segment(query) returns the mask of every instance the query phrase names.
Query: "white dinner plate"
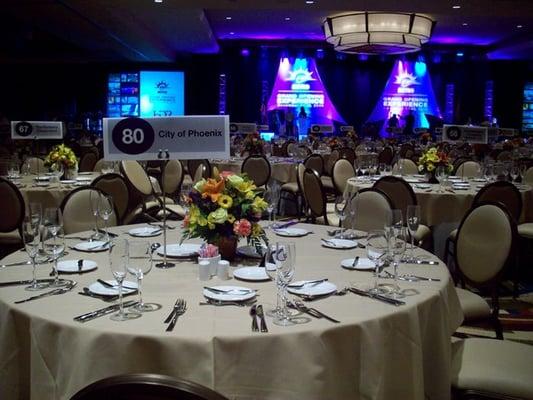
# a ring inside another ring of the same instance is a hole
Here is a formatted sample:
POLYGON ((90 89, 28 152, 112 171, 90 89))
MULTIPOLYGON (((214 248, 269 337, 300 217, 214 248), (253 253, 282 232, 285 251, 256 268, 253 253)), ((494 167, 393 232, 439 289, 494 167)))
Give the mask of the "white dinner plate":
POLYGON ((97 263, 91 260, 85 260, 84 258, 82 265, 81 272, 78 266, 78 260, 63 260, 58 262, 58 271, 65 273, 74 273, 85 272, 97 269, 97 263))
POLYGON ((463 179, 459 176, 456 176, 452 175, 447 177, 449 178, 447 179, 452 180, 459 180, 459 181, 463 179))
POLYGON ((229 291, 228 293, 216 293, 207 289, 203 289, 203 294, 206 298, 219 301, 243 301, 251 299, 256 296, 256 292, 249 288, 237 286, 230 286, 223 285, 219 286, 213 286, 214 289, 229 291), (242 293, 239 291, 248 291, 244 293, 242 293))
POLYGON ((68 179, 70 180, 61 180, 60 182, 63 184, 72 184, 76 183, 76 180, 72 180, 68 179))
POLYGON ((429 184, 415 184, 415 188, 420 189, 427 189, 431 188, 431 185, 429 184))
MULTIPOLYGON (((308 284, 310 285, 305 285, 301 288, 295 288, 287 287, 287 291, 293 294, 296 294, 312 296, 319 296, 328 294, 333 293, 337 291, 337 286, 330 282, 326 281, 316 285, 308 284)), ((297 281, 290 284, 293 285, 297 285, 305 283, 307 281, 297 281)))
MULTIPOLYGON (((105 286, 98 282, 95 282, 88 286, 89 291, 93 293, 98 295, 109 296, 115 296, 119 294, 118 284, 116 280, 104 280, 107 282, 117 287, 110 288, 105 286)), ((125 295, 136 291, 136 289, 130 289, 132 288, 136 288, 138 287, 137 283, 125 280, 123 283, 123 295, 125 295)))
POLYGON ((331 239, 327 239, 327 241, 326 242, 323 238, 321 241, 322 246, 329 248, 340 249, 351 249, 357 247, 357 241, 352 240, 340 239, 333 238, 331 239))
POLYGON ((268 276, 264 267, 244 267, 233 270, 233 277, 241 280, 250 281, 265 281, 270 280, 270 277, 268 276))
POLYGON ((486 182, 486 179, 482 178, 475 178, 473 179, 472 180, 472 181, 477 182, 486 182))
POLYGON ((306 235, 310 232, 305 229, 299 228, 282 228, 280 229, 274 229, 274 233, 275 233, 280 236, 289 237, 301 237, 306 235))
POLYGON ((36 176, 34 179, 34 180, 39 181, 48 181, 50 180, 50 176, 36 176))
POLYGON ((78 172, 78 175, 92 175, 93 173, 94 172, 87 171, 85 172, 78 172))
POLYGON ((423 181, 422 179, 418 178, 404 178, 405 181, 409 183, 418 183, 423 181))
POLYGON ((87 186, 91 183, 84 181, 78 181, 73 184, 75 186, 87 186))
POLYGON ((422 178, 422 179, 426 178, 426 176, 421 174, 413 174, 412 177, 417 178, 422 178))
MULTIPOLYGON (((262 258, 262 255, 258 253, 255 247, 253 246, 240 246, 242 247, 238 247, 236 251, 239 255, 251 258, 262 258)), ((266 247, 262 246, 264 251, 266 251, 266 247)))
POLYGON ((368 271, 370 270, 371 271, 375 269, 375 265, 374 262, 367 258, 360 257, 358 261, 356 266, 353 266, 354 258, 345 259, 341 261, 341 266, 344 268, 352 270, 368 271))
POLYGON ((159 235, 162 233, 162 228, 152 227, 141 227, 139 228, 135 228, 128 231, 128 234, 132 236, 139 237, 151 237, 159 235))
POLYGON ((184 243, 182 244, 171 244, 166 246, 166 250, 161 247, 157 250, 157 253, 162 256, 166 253, 167 257, 189 257, 197 254, 200 249, 201 245, 199 244, 184 243))
POLYGON ((35 186, 40 187, 46 187, 50 186, 50 183, 47 181, 39 181, 35 183, 35 186))
POLYGON ((80 176, 76 178, 76 181, 81 182, 88 182, 92 181, 92 178, 88 177, 80 176))
POLYGON ((80 242, 73 246, 75 250, 89 252, 98 252, 107 251, 109 248, 109 243, 106 244, 108 245, 102 246, 107 243, 104 241, 93 241, 89 242, 80 242))

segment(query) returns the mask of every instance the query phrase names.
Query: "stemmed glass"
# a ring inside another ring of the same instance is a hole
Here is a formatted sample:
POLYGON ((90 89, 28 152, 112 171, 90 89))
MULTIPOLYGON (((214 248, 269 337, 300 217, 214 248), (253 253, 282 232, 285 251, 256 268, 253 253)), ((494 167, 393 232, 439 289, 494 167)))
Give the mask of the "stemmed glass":
POLYGON ((118 285, 119 299, 119 311, 111 316, 110 319, 116 321, 123 321, 131 319, 139 318, 141 314, 127 311, 124 310, 123 299, 123 283, 128 271, 129 250, 130 246, 127 240, 121 240, 109 248, 109 261, 110 269, 118 285))
POLYGON ((279 199, 280 189, 277 183, 273 182, 269 187, 265 195, 265 200, 268 202, 267 211, 269 214, 269 222, 272 224, 275 218, 275 213, 279 199))
POLYGON ((186 184, 182 184, 180 191, 178 202, 180 206, 184 209, 186 215, 187 213, 188 215, 189 207, 189 195, 192 189, 192 185, 187 183, 186 184))
POLYGON ((443 186, 447 180, 448 174, 447 168, 444 166, 438 166, 436 169, 435 177, 439 182, 439 192, 443 192, 444 191, 443 186))
POLYGON ((22 226, 22 233, 25 249, 32 262, 33 276, 31 284, 24 289, 31 291, 39 290, 49 286, 46 284, 41 284, 37 282, 36 275, 36 263, 35 259, 39 251, 40 239, 40 219, 34 220, 31 216, 27 216, 24 220, 22 226))
POLYGON ((346 217, 347 207, 349 202, 347 201, 345 196, 337 196, 335 200, 335 213, 339 219, 341 228, 341 231, 339 235, 339 238, 343 239, 344 237, 344 229, 345 229, 343 221, 344 221, 346 217))
POLYGON ((277 277, 279 281, 278 289, 282 290, 281 299, 282 301, 281 310, 274 320, 274 324, 282 326, 289 326, 294 324, 288 311, 287 306, 287 287, 293 278, 295 270, 295 258, 296 254, 294 242, 276 242, 276 249, 274 255, 274 260, 276 265, 277 277))
POLYGON ((143 302, 142 293, 142 283, 144 276, 148 274, 151 271, 153 262, 152 259, 152 252, 150 244, 148 241, 129 241, 129 254, 127 268, 129 273, 135 276, 137 280, 139 298, 139 302, 132 308, 140 312, 148 312, 158 310, 157 305, 143 302))
POLYGON ((108 242, 109 240, 108 226, 108 222, 114 211, 114 207, 112 197, 107 195, 100 194, 100 199, 98 203, 98 214, 104 221, 105 237, 105 241, 108 242))
POLYGON ((383 268, 385 256, 388 250, 387 236, 384 230, 373 230, 368 232, 367 239, 367 255, 370 260, 375 264, 374 279, 374 287, 369 290, 373 293, 380 293, 382 292, 379 288, 378 280, 380 271, 383 268))
POLYGON ((54 183, 58 184, 59 186, 60 180, 64 172, 64 169, 62 164, 60 163, 55 163, 51 168, 52 175, 54 183))
POLYGON ((407 210, 406 218, 407 222, 407 226, 409 233, 410 239, 410 256, 405 260, 412 262, 416 261, 416 257, 414 255, 414 237, 419 227, 420 221, 420 206, 416 205, 408 205, 407 210))
POLYGON ((44 252, 53 259, 53 273, 54 281, 48 286, 55 287, 65 286, 65 282, 59 280, 57 265, 58 263, 58 259, 63 255, 65 248, 65 244, 62 213, 59 209, 47 208, 44 214, 44 224, 42 242, 43 242, 44 252))
POLYGON ((95 190, 90 190, 89 197, 91 208, 92 213, 94 217, 94 234, 90 236, 92 240, 97 240, 101 239, 103 235, 99 232, 98 227, 99 205, 100 201, 101 193, 95 190))
POLYGON ((394 234, 390 236, 389 241, 389 249, 393 257, 393 271, 394 281, 392 293, 393 298, 400 298, 404 296, 401 294, 398 282, 398 268, 401 258, 404 253, 406 249, 406 240, 407 242, 406 231, 403 226, 397 231, 393 228, 394 234))
POLYGON ((518 166, 517 165, 513 165, 510 169, 510 175, 512 179, 512 182, 516 182, 518 177, 520 176, 520 171, 518 166))
POLYGON ((268 277, 272 279, 276 285, 277 289, 276 304, 275 308, 265 310, 266 315, 276 318, 281 314, 282 308, 282 301, 281 297, 282 293, 281 286, 281 282, 278 278, 277 269, 275 258, 276 251, 277 247, 275 244, 270 244, 267 249, 265 256, 265 271, 268 277))

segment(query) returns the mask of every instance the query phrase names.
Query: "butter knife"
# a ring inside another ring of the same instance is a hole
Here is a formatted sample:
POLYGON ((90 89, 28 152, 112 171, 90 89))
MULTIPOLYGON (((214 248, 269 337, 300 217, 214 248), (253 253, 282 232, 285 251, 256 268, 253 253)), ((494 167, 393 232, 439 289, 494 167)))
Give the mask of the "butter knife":
MULTIPOLYGON (((118 310, 121 306, 119 304, 115 304, 110 306, 80 315, 73 318, 76 322, 86 322, 91 320, 111 313, 118 310)), ((123 307, 130 307, 138 303, 136 300, 131 300, 123 303, 123 307)))
POLYGON ((390 298, 379 294, 375 294, 354 288, 348 288, 349 291, 355 294, 362 296, 367 297, 381 301, 386 303, 391 304, 396 306, 405 305, 405 302, 400 300, 390 298))
POLYGON ((38 299, 50 296, 57 295, 69 292, 70 291, 77 285, 77 282, 72 282, 69 286, 60 288, 34 296, 21 300, 16 301, 13 303, 18 304, 38 299))
MULTIPOLYGON (((32 280, 19 280, 21 281, 16 281, 0 282, 0 287, 16 286, 20 285, 24 285, 28 284, 28 285, 32 283, 32 280)), ((48 283, 53 281, 55 279, 40 279, 39 278, 38 283, 48 283)))

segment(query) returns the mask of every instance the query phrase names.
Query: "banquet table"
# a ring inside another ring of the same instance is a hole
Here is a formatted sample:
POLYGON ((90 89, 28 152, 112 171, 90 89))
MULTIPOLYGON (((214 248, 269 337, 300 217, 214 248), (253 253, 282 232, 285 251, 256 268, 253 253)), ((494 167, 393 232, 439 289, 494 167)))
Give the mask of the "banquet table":
MULTIPOLYGON (((400 287, 410 293, 403 299, 407 304, 399 307, 349 293, 343 296, 334 295, 307 304, 341 321, 338 325, 324 319, 309 318, 308 322, 286 327, 277 326, 267 317, 269 333, 252 332, 248 307, 198 305, 203 300, 202 286, 237 285, 259 290, 258 303, 268 306, 275 300, 275 285, 271 282, 220 281, 217 277, 207 282, 199 281, 197 265, 190 261, 178 260, 174 269, 154 268, 144 279, 143 300, 162 304, 161 310, 143 314, 141 318, 122 322, 111 321, 108 315, 85 323, 75 322, 72 317, 109 305, 98 299, 79 295, 80 291, 98 278, 111 279, 107 252, 83 253, 70 250, 65 259, 95 260, 99 266, 94 272, 64 276, 78 281, 78 286, 68 293, 19 304, 13 302, 35 294, 24 290, 22 286, 0 287, 0 390, 2 399, 68 399, 86 385, 108 376, 138 372, 158 373, 188 379, 213 388, 231 399, 450 399, 450 336, 462 322, 463 317, 455 290, 445 265, 399 265, 400 272, 441 279, 440 281, 400 282, 400 287), (178 297, 187 300, 188 310, 179 320, 173 332, 165 332, 164 320, 178 297)), ((325 226, 297 224, 313 233, 301 238, 282 238, 269 231, 270 240, 295 241, 297 251, 295 280, 326 278, 340 289, 349 285, 369 285, 372 281, 372 273, 345 269, 340 266, 341 260, 366 253, 363 249, 342 250, 320 247, 320 238, 327 237, 325 226)), ((31 278, 31 266, 0 267, 0 282, 31 278)), ((5 258, 2 263, 25 260, 25 253, 17 252, 5 258)), ((122 240, 131 226, 119 226, 112 229, 122 240)), ((51 264, 38 265, 38 277, 47 277, 51 264)), ((180 237, 179 229, 169 230, 169 240, 176 243, 180 237)), ((234 271, 242 263, 257 263, 250 259, 237 259, 230 268, 234 271)), ((415 248, 418 255, 437 260, 433 255, 415 248)), ((151 242, 162 242, 160 237, 150 238, 151 242)), ((74 245, 76 240, 67 238, 67 244, 74 245)))
MULTIPOLYGON (((295 166, 297 162, 293 158, 281 157, 267 157, 271 165, 271 174, 272 178, 282 183, 292 182, 296 182, 296 170, 295 166)), ((234 157, 227 160, 212 160, 211 163, 220 171, 231 171, 235 173, 240 173, 242 164, 245 158, 239 157, 234 157)))
MULTIPOLYGON (((446 223, 459 223, 470 208, 475 196, 482 186, 487 183, 482 182, 470 182, 468 187, 464 187, 459 189, 447 186, 443 191, 439 191, 439 184, 426 184, 423 178, 407 176, 405 178, 411 185, 415 193, 421 213, 421 223, 430 226, 434 226, 446 223)), ((522 195, 523 207, 520 222, 529 221, 533 221, 533 191, 530 185, 519 185, 518 187, 522 195)), ((355 193, 361 189, 372 187, 379 176, 370 179, 358 177, 348 179, 347 184, 346 191, 350 193, 355 193)))

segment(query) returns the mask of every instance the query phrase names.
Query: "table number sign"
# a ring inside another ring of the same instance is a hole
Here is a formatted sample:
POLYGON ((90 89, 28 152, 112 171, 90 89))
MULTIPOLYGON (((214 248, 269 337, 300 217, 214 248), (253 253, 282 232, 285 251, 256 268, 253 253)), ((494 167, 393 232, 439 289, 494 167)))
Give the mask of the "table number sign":
POLYGON ((488 131, 486 127, 471 126, 461 125, 443 125, 443 134, 442 141, 453 142, 461 141, 471 143, 479 143, 486 144, 488 141, 488 131))
POLYGON ((104 118, 103 124, 104 142, 104 154, 106 160, 121 160, 125 159, 142 160, 155 160, 161 158, 161 152, 164 152, 165 158, 182 159, 229 158, 229 116, 178 116, 172 117, 137 118, 104 118))
POLYGON ((31 140, 36 139, 63 139, 63 122, 59 121, 11 121, 11 138, 19 140, 23 139, 27 139, 31 140))

